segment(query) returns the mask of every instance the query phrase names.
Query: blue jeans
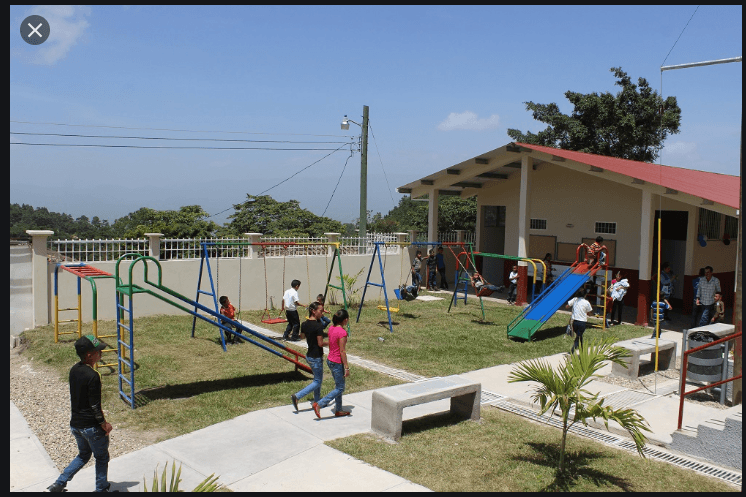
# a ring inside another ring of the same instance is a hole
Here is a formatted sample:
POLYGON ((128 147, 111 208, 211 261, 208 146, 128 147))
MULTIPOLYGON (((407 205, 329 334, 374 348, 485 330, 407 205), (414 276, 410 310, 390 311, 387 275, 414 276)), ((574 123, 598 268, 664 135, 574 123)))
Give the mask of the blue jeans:
POLYGON ((321 316, 320 320, 323 325, 324 329, 325 328, 331 323, 331 319, 328 318, 324 316, 321 316))
POLYGON ((108 477, 108 463, 110 458, 108 450, 109 444, 109 437, 100 426, 80 429, 71 427, 71 431, 77 443, 79 453, 57 479, 56 483, 65 486, 75 475, 90 459, 92 454, 95 458, 95 464, 96 484, 95 491, 100 492, 106 490, 109 486, 108 477))
POLYGON ((702 314, 699 322, 699 326, 705 326, 711 323, 710 321, 714 315, 714 310, 715 304, 703 305, 700 306, 702 314))
POLYGON ((412 285, 415 286, 419 286, 419 285, 421 281, 421 276, 419 272, 413 272, 412 275, 412 285))
POLYGON ((573 346, 572 346, 570 354, 571 354, 577 349, 582 348, 583 340, 583 335, 586 328, 587 322, 574 320, 572 324, 574 331, 576 335, 573 346))
POLYGON ((318 402, 319 409, 326 407, 334 400, 335 402, 335 412, 339 412, 342 411, 342 395, 345 389, 344 364, 333 362, 327 359, 327 364, 331 372, 335 382, 335 389, 333 390, 318 402))
POLYGON ((306 357, 306 359, 313 372, 313 381, 307 386, 297 393, 295 395, 298 401, 313 391, 313 396, 314 402, 318 402, 320 398, 321 387, 323 379, 323 358, 306 357))

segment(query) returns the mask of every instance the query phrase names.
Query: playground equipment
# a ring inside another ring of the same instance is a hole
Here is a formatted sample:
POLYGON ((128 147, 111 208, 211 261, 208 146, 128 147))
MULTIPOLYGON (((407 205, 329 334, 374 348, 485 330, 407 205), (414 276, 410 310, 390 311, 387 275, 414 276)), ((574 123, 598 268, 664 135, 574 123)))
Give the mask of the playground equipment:
MULTIPOLYGON (((372 256, 358 312, 356 322, 359 322, 360 315, 363 307, 368 286, 370 285, 378 287, 383 290, 385 305, 379 305, 377 309, 386 310, 387 314, 390 332, 393 333, 393 325, 391 313, 399 311, 399 303, 396 308, 391 307, 389 302, 384 273, 385 266, 381 258, 381 246, 390 245, 397 245, 401 248, 410 244, 406 242, 373 242, 375 246, 372 256), (372 269, 377 256, 378 259, 381 278, 381 283, 370 282, 370 278, 372 269)), ((398 288, 394 290, 397 300, 402 300, 402 296, 398 288)), ((403 270, 403 265, 399 260, 402 267, 400 274, 400 287, 403 270)))
POLYGON ((118 360, 119 393, 121 398, 130 404, 132 409, 136 409, 135 394, 134 329, 134 311, 133 304, 135 295, 141 293, 155 297, 197 318, 201 319, 219 328, 221 333, 221 339, 225 351, 224 333, 230 333, 237 337, 255 345, 294 364, 296 372, 299 368, 312 374, 311 368, 305 364, 300 362, 301 358, 305 359, 304 355, 246 326, 239 321, 228 319, 217 311, 209 308, 176 292, 162 284, 162 269, 158 260, 150 256, 144 256, 138 253, 127 253, 117 260, 115 273, 116 283, 118 360), (143 285, 133 284, 133 271, 136 265, 141 262, 143 267, 143 285), (127 273, 127 281, 120 279, 120 264, 125 260, 131 260, 127 273), (149 262, 155 263, 157 271, 156 281, 151 281, 148 276, 149 262), (294 356, 294 358, 253 339, 249 335, 294 356), (198 310, 208 315, 199 314, 198 310))
MULTIPOLYGON (((55 267, 54 278, 54 331, 55 343, 58 343, 60 335, 73 334, 77 334, 79 339, 82 335, 82 311, 81 280, 85 279, 91 284, 92 298, 92 304, 91 308, 92 318, 92 328, 94 336, 99 339, 110 338, 115 338, 117 335, 99 335, 97 314, 98 308, 97 290, 96 279, 112 279, 115 277, 109 273, 84 263, 68 264, 57 263, 55 267), (61 268, 77 277, 77 307, 59 309, 58 287, 59 269, 61 268), (59 324, 67 322, 77 322, 77 331, 64 332, 60 331, 59 324), (71 319, 59 320, 59 314, 62 311, 70 311, 72 310, 77 311, 77 319, 71 319)), ((109 348, 102 351, 104 354, 116 352, 116 348, 109 348)), ((116 366, 116 363, 102 364, 97 363, 94 367, 103 366, 116 366)))
MULTIPOLYGON (((212 297, 215 312, 219 313, 218 294, 213 283, 213 278, 208 247, 221 246, 241 247, 252 246, 259 246, 264 253, 267 247, 278 246, 282 248, 283 260, 283 289, 284 285, 287 249, 291 246, 329 246, 334 248, 331 266, 327 265, 328 275, 324 293, 325 299, 329 288, 341 290, 345 310, 347 310, 347 300, 344 285, 337 286, 330 283, 336 260, 341 283, 343 280, 343 276, 339 243, 293 242, 260 242, 256 243, 246 242, 202 242, 200 265, 195 302, 199 302, 200 293, 212 297), (201 290, 202 284, 203 271, 206 266, 210 287, 210 291, 201 290)), ((267 324, 277 324, 286 322, 285 318, 278 316, 273 318, 270 314, 268 284, 266 265, 266 253, 263 254, 265 281, 265 308, 261 321, 267 324)), ((239 259, 239 312, 240 314, 241 266, 241 262, 239 259)), ((194 336, 197 309, 195 305, 192 332, 192 336, 194 336)), ((221 327, 221 340, 224 351, 226 348, 224 334, 221 327)), ((307 255, 306 262, 307 275, 310 280, 309 263, 307 255)), ((218 281, 219 272, 214 280, 218 281)), ((218 261, 215 268, 219 268, 218 261)))
MULTIPOLYGON (((580 244, 576 250, 576 261, 536 297, 507 327, 507 336, 530 340, 538 329, 587 281, 596 274, 599 269, 607 267, 599 262, 600 256, 593 266, 589 266, 585 261, 581 261, 580 250, 588 245, 580 244)), ((607 251, 607 247, 602 247, 601 251, 607 251)))

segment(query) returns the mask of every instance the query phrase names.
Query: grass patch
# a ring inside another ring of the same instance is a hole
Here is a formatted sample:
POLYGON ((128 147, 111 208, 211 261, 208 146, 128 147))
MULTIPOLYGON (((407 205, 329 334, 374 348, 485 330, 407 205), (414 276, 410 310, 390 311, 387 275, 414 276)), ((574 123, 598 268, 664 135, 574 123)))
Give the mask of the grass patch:
MULTIPOLYGON (((226 354, 221 349, 217 329, 206 323, 197 323, 195 338, 191 338, 192 317, 186 316, 154 316, 135 319, 135 374, 138 408, 134 411, 119 397, 117 372, 112 368, 100 367, 103 383, 103 405, 109 421, 114 425, 144 431, 154 431, 161 434, 158 441, 187 433, 257 410, 290 404, 290 395, 309 383, 313 375, 300 371, 295 373, 293 364, 251 344, 229 345, 226 354)), ((61 388, 65 388, 70 367, 78 361, 73 344, 78 335, 63 335, 55 345, 52 325, 50 325, 23 332, 28 347, 23 353, 31 359, 48 365, 59 371, 61 388)), ((346 385, 346 394, 398 384, 400 380, 357 367, 346 385)), ((115 322, 99 322, 99 335, 115 334, 115 322)), ((323 396, 335 386, 331 374, 327 369, 322 388, 323 396)), ((113 355, 105 355, 104 362, 117 362, 113 355)), ((84 325, 83 334, 91 333, 91 324, 84 325)), ((113 344, 115 339, 105 339, 105 343, 113 344)))
POLYGON ((568 471, 563 478, 555 476, 559 453, 560 431, 544 426, 492 407, 484 407, 481 422, 459 421, 448 414, 429 416, 404 422, 405 435, 395 445, 368 434, 357 435, 326 442, 328 446, 438 492, 495 492, 582 491, 682 492, 709 491, 737 491, 725 483, 661 462, 647 459, 569 434, 567 442, 568 471))
MULTIPOLYGON (((348 352, 376 362, 426 376, 445 376, 569 351, 573 342, 564 335, 569 318, 568 314, 556 314, 535 334, 532 342, 516 341, 507 337, 507 325, 521 312, 520 308, 493 302, 484 302, 486 318, 483 322, 478 300, 472 297, 465 306, 462 300, 448 312, 449 300, 401 302, 400 311, 391 315, 395 322, 393 334, 389 331, 387 313, 376 308, 377 302, 367 300, 357 323, 357 309, 351 310, 351 337, 348 343, 348 352)), ((618 341, 650 335, 650 328, 622 325, 605 330, 589 328, 583 338, 590 339, 598 335, 609 336, 618 341)), ((245 319, 258 323, 261 312, 244 312, 245 319)), ((264 325, 280 332, 284 330, 284 325, 264 325)), ((600 319, 590 321, 600 324, 600 319)))

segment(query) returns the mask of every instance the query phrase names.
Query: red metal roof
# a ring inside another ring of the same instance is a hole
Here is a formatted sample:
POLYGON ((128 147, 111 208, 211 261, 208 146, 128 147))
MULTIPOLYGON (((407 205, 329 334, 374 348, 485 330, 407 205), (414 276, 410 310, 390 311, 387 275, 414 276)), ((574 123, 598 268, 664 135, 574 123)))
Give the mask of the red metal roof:
POLYGON ((516 145, 560 157, 624 175, 709 200, 732 208, 739 209, 740 177, 736 176, 667 166, 574 151, 565 150, 516 142, 516 145))

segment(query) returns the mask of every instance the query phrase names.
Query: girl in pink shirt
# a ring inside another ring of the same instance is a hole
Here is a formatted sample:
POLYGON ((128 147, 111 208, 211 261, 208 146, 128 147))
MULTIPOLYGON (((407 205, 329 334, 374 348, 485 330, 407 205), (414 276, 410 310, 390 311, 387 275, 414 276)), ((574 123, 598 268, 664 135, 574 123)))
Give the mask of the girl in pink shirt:
POLYGON ((332 325, 329 329, 328 334, 329 351, 327 357, 327 364, 335 381, 335 389, 328 394, 317 403, 313 403, 313 409, 318 418, 321 418, 320 410, 328 405, 334 400, 335 402, 335 417, 349 416, 352 413, 342 410, 342 397, 345 387, 345 378, 349 376, 350 372, 346 352, 347 334, 345 327, 350 319, 347 310, 341 309, 336 312, 332 318, 332 325))

